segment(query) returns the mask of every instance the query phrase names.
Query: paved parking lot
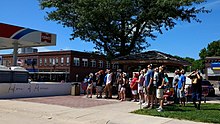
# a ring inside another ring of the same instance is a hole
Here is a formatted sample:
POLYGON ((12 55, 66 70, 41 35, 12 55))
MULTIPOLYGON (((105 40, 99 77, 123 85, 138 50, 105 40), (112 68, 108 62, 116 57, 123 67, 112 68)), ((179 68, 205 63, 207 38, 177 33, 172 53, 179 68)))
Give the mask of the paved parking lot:
POLYGON ((112 100, 99 99, 93 98, 85 98, 85 96, 73 96, 70 95, 66 96, 58 96, 44 97, 28 98, 15 99, 13 100, 22 101, 31 102, 42 103, 46 104, 59 105, 69 107, 80 108, 84 108, 98 106, 102 105, 118 103, 118 101, 112 100))
MULTIPOLYGON (((114 99, 96 99, 94 94, 93 99, 89 98, 85 98, 87 97, 83 95, 79 96, 73 96, 69 95, 67 96, 57 96, 43 97, 29 98, 25 98, 15 99, 13 100, 21 101, 32 102, 48 104, 55 105, 59 105, 68 107, 81 108, 85 108, 98 106, 102 105, 113 104, 120 102, 114 99)), ((219 103, 220 101, 220 92, 216 87, 215 89, 216 97, 207 97, 207 99, 206 99, 208 103, 210 102, 219 103)))

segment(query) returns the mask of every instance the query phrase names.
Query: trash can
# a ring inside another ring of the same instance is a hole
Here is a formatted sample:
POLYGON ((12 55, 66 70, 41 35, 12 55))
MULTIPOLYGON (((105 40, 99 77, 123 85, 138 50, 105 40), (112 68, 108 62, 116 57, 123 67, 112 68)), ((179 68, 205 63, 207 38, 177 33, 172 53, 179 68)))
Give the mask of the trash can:
POLYGON ((75 96, 80 95, 80 84, 78 83, 72 83, 71 94, 71 95, 75 96))

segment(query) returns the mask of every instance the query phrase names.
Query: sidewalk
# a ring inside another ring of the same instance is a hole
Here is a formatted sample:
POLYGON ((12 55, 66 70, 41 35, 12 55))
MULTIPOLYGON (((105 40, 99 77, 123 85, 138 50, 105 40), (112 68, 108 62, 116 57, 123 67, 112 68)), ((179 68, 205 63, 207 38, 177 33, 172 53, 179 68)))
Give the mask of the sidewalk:
MULTIPOLYGON (((139 109, 139 105, 133 102, 127 102, 129 101, 121 102, 111 99, 105 100, 107 99, 98 99, 104 101, 115 101, 110 104, 101 105, 92 107, 79 108, 71 107, 67 107, 58 105, 54 105, 38 103, 28 102, 24 101, 10 100, 0 100, 0 112, 1 110, 0 121, 1 123, 14 124, 22 124, 26 123, 33 124, 40 124, 38 123, 45 124, 146 124, 144 123, 157 124, 198 124, 198 122, 193 122, 184 120, 180 120, 168 118, 165 118, 149 116, 140 115, 129 113, 130 112, 139 109)), ((98 101, 94 98, 88 100, 93 100, 98 101)), ((87 99, 86 97, 81 99, 87 99)))

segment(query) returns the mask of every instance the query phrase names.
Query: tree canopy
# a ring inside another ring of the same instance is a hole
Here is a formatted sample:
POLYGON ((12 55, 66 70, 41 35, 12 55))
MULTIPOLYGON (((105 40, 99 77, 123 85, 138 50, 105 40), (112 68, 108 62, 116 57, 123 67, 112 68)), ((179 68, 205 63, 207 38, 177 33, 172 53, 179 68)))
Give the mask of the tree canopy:
POLYGON ((214 41, 209 44, 208 44, 207 48, 203 48, 200 52, 199 55, 201 59, 205 59, 205 57, 220 56, 220 40, 216 41, 214 41))
POLYGON ((50 8, 45 19, 49 20, 56 21, 66 27, 72 28, 71 39, 80 38, 85 41, 92 42, 96 45, 96 49, 103 51, 110 57, 113 58, 126 55, 131 53, 135 53, 140 52, 148 47, 150 45, 146 39, 148 37, 154 39, 156 38, 155 32, 158 32, 162 34, 163 29, 168 30, 174 28, 178 21, 185 21, 190 23, 193 20, 199 22, 201 21, 197 17, 197 13, 203 13, 210 12, 203 7, 197 8, 196 5, 205 2, 205 0, 39 0, 42 9, 50 8))
POLYGON ((200 58, 200 66, 203 70, 205 67, 205 58, 207 57, 220 56, 220 40, 216 41, 214 41, 210 43, 209 43, 207 47, 202 49, 201 50, 199 54, 200 58))

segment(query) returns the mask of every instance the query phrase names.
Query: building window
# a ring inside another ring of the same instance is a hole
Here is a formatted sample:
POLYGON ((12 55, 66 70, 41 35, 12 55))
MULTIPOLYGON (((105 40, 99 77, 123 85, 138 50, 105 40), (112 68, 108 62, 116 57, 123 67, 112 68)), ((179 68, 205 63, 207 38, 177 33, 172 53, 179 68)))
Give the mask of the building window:
POLYGON ((25 63, 29 66, 32 65, 32 60, 31 59, 27 59, 25 63))
POLYGON ((37 59, 33 59, 32 62, 32 66, 35 65, 37 66, 37 59))
POLYGON ((44 64, 46 67, 47 63, 47 58, 44 58, 44 64))
POLYGON ((80 66, 80 59, 75 57, 74 58, 74 64, 72 65, 76 66, 80 66))
POLYGON ((57 64, 55 63, 55 59, 53 57, 52 64, 53 65, 57 64))
POLYGON ((103 61, 101 60, 99 60, 99 68, 103 68, 103 61))
POLYGON ((91 67, 96 67, 96 61, 95 60, 91 60, 90 65, 91 63, 91 67))
POLYGON ((83 68, 84 67, 88 67, 88 59, 82 59, 83 68))
POLYGON ((42 66, 42 58, 40 58, 39 61, 39 65, 42 66))
POLYGON ((49 64, 52 65, 52 58, 49 58, 49 64))
POLYGON ((62 65, 63 63, 64 65, 64 58, 62 56, 60 61, 62 65))
POLYGON ((3 60, 3 65, 8 66, 10 66, 10 61, 8 60, 3 60))
POLYGON ((114 69, 118 69, 119 68, 118 63, 114 63, 112 68, 114 69))
POLYGON ((69 65, 70 61, 69 57, 67 57, 66 60, 67 65, 69 65))
POLYGON ((106 68, 110 68, 110 62, 108 61, 106 61, 106 68))
POLYGON ((56 64, 60 63, 59 62, 59 59, 57 57, 56 59, 56 64))

